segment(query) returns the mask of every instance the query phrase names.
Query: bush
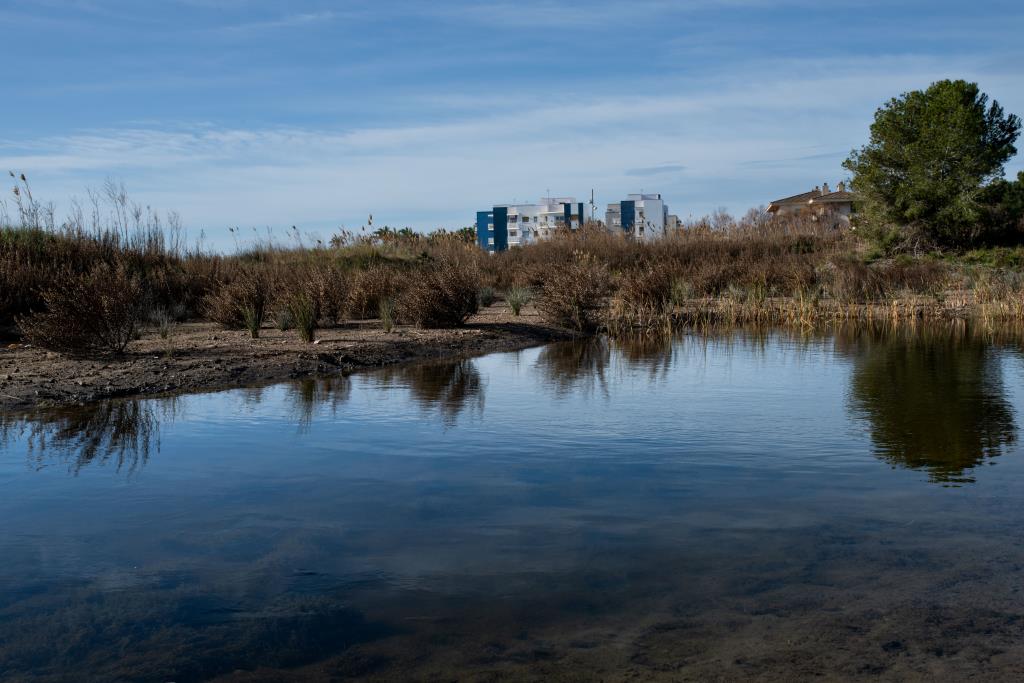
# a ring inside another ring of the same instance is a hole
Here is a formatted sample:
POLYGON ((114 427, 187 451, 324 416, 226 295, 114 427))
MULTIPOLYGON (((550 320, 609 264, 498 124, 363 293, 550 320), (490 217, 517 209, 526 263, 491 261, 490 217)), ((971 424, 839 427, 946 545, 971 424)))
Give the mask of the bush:
POLYGON ((366 319, 378 313, 383 300, 395 297, 399 289, 399 279, 394 269, 386 266, 378 265, 372 265, 366 269, 357 271, 351 281, 347 298, 347 311, 350 316, 359 319, 366 319))
POLYGON ((463 325, 468 318, 480 309, 478 300, 480 273, 475 261, 464 251, 449 250, 439 253, 434 262, 421 268, 410 280, 409 285, 400 295, 397 304, 400 318, 422 327, 433 328, 455 327, 463 325))
POLYGON ((496 301, 496 293, 492 287, 481 287, 478 294, 478 300, 480 308, 485 308, 490 306, 496 301))
POLYGON ((57 285, 43 291, 41 297, 46 307, 45 311, 19 318, 19 326, 26 339, 34 345, 53 350, 70 353, 102 352, 121 353, 136 336, 146 308, 146 292, 141 278, 131 272, 122 264, 113 266, 102 262, 84 274, 65 272, 56 279, 57 285))
POLYGON ((290 330, 294 327, 294 321, 290 311, 286 306, 278 308, 274 315, 274 319, 277 329, 283 332, 290 330))
POLYGON ((303 275, 308 279, 310 294, 316 298, 319 317, 336 324, 344 319, 348 293, 348 280, 345 274, 339 268, 328 265, 317 265, 308 269, 303 275))
POLYGON ((379 309, 379 315, 384 332, 390 332, 394 329, 396 306, 394 299, 388 298, 380 300, 379 309))
POLYGON ((258 337, 271 297, 271 281, 267 270, 257 265, 248 265, 241 268, 233 280, 224 284, 217 290, 206 298, 206 314, 212 320, 230 329, 248 329, 253 339, 258 337))
POLYGON ((610 278, 607 267, 596 262, 593 258, 578 254, 571 265, 551 270, 544 284, 537 305, 541 317, 549 323, 570 329, 578 333, 591 333, 600 327, 600 313, 611 286, 610 278))
POLYGON ((319 313, 316 296, 307 289, 300 288, 290 293, 287 298, 287 307, 300 338, 307 343, 313 343, 318 321, 319 313))
POLYGON ((513 315, 520 316, 521 308, 532 300, 532 293, 530 289, 525 287, 512 287, 505 292, 505 299, 512 311, 513 315))

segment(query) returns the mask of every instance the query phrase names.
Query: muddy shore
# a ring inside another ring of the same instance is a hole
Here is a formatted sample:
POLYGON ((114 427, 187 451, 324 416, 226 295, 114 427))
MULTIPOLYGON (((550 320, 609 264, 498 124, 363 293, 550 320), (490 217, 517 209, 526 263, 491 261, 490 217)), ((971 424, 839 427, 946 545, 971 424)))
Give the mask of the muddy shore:
POLYGON ((264 326, 259 339, 251 339, 246 331, 225 330, 212 323, 185 323, 177 326, 166 341, 149 328, 120 356, 75 358, 22 344, 0 346, 0 411, 18 411, 32 408, 78 404, 116 397, 145 396, 222 389, 314 376, 340 375, 395 364, 479 355, 493 352, 510 351, 568 338, 568 333, 545 324, 529 306, 521 316, 513 316, 505 304, 495 304, 470 319, 464 328, 431 330, 400 326, 386 334, 375 321, 357 322, 318 331, 313 345, 301 342, 296 333, 264 326))

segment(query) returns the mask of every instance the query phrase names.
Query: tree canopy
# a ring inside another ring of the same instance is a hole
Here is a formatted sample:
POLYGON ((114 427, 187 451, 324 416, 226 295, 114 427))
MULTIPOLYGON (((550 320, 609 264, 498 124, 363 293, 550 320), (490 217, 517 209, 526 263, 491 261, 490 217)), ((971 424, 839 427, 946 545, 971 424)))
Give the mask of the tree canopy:
POLYGON ((868 144, 852 152, 843 166, 853 173, 852 184, 862 203, 862 214, 871 228, 879 232, 898 230, 902 236, 921 238, 941 246, 965 247, 1016 227, 1020 214, 1013 215, 1013 207, 995 206, 1008 197, 1013 202, 1020 194, 1019 184, 1002 180, 1005 163, 1017 153, 1014 145, 1021 131, 1021 119, 1005 112, 996 100, 991 102, 976 84, 960 80, 942 80, 923 90, 911 91, 892 99, 876 111, 868 144))

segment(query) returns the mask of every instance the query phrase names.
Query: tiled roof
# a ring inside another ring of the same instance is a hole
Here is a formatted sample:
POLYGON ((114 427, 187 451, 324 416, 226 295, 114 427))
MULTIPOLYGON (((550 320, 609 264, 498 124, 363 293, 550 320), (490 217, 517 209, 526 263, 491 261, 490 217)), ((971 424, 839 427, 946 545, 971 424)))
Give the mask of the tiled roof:
POLYGON ((847 202, 854 201, 855 197, 853 193, 848 191, 841 192, 834 192, 814 198, 813 203, 830 202, 847 202))
POLYGON ((792 204, 796 203, 803 204, 822 196, 821 190, 814 190, 789 197, 775 200, 771 202, 772 205, 787 204, 792 204))

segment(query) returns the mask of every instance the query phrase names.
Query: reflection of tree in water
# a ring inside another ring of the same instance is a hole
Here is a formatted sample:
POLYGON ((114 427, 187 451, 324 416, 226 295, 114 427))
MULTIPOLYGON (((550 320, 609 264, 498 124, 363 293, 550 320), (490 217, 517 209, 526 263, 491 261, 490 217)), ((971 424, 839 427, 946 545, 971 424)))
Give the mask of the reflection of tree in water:
POLYGON ((548 385, 552 387, 556 395, 563 396, 578 388, 591 389, 596 385, 600 387, 603 393, 608 394, 606 374, 611 356, 609 342, 603 336, 594 338, 549 344, 540 350, 536 363, 548 385))
POLYGON ((301 429, 308 429, 319 406, 328 406, 334 415, 340 406, 349 400, 351 393, 351 380, 346 377, 324 377, 322 378, 309 378, 297 381, 288 386, 288 396, 295 409, 297 420, 301 429))
POLYGON ((467 406, 475 404, 478 411, 482 413, 484 401, 483 381, 477 368, 470 359, 448 362, 430 363, 388 368, 374 373, 373 377, 385 386, 400 386, 408 388, 414 401, 426 409, 437 409, 446 425, 451 425, 467 406))
POLYGON ((647 369, 652 379, 659 376, 666 377, 672 366, 675 345, 673 336, 669 334, 652 334, 648 333, 624 336, 615 338, 615 347, 619 352, 624 362, 629 366, 634 368, 647 369))
POLYGON ((966 472, 990 457, 998 455, 1017 438, 1012 407, 1005 398, 998 355, 991 346, 961 328, 897 333, 866 330, 837 335, 837 350, 854 358, 854 367, 851 388, 851 401, 854 411, 870 421, 872 438, 878 455, 891 464, 928 471, 933 482, 962 483, 974 481, 966 472))
POLYGON ((161 420, 174 419, 176 402, 172 399, 162 400, 121 400, 44 410, 21 416, 0 416, 0 443, 7 444, 14 437, 23 437, 27 445, 29 458, 40 468, 52 461, 67 462, 74 473, 91 464, 105 465, 113 463, 119 472, 125 469, 131 475, 147 463, 152 448, 159 450, 159 428, 161 420))

